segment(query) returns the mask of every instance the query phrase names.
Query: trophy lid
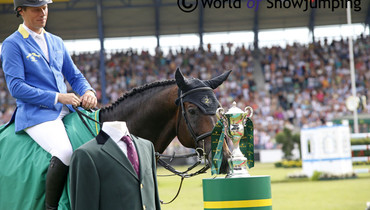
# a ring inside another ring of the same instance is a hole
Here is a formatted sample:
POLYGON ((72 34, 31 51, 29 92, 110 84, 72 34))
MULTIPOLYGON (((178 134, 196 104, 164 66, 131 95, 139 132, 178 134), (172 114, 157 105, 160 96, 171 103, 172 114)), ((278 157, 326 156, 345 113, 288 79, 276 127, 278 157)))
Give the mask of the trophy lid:
POLYGON ((232 106, 225 114, 229 115, 236 114, 240 114, 244 113, 240 108, 236 107, 236 103, 235 100, 232 104, 232 106))

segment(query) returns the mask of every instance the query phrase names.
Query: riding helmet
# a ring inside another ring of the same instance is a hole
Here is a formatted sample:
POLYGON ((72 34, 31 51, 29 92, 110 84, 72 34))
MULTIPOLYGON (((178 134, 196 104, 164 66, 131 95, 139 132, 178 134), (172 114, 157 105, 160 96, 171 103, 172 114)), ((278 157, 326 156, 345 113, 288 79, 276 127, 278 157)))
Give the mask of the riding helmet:
POLYGON ((42 6, 46 4, 52 3, 52 0, 14 0, 14 10, 17 11, 17 8, 22 6, 33 7, 38 7, 42 6))

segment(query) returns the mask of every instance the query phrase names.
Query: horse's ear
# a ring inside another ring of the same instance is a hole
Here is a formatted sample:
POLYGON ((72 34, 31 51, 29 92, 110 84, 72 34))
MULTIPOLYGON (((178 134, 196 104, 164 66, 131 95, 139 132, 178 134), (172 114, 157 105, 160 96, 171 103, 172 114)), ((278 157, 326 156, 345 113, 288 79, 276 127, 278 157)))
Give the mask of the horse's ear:
POLYGON ((232 70, 228 70, 230 71, 225 72, 222 74, 216 77, 209 80, 205 81, 206 84, 213 89, 215 89, 225 81, 228 77, 232 70))
POLYGON ((177 84, 180 89, 181 89, 186 86, 186 82, 184 77, 182 73, 178 67, 175 73, 175 79, 177 84))

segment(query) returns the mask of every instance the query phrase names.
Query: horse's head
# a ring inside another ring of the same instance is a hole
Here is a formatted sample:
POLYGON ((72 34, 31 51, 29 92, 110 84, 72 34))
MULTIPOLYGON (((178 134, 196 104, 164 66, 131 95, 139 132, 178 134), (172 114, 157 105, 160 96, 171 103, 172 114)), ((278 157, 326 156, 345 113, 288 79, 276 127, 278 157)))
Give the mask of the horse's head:
MULTIPOLYGON (((215 95, 213 90, 223 83, 228 77, 231 71, 231 70, 209 80, 202 80, 194 78, 185 78, 178 68, 176 71, 175 77, 178 88, 178 98, 175 103, 180 107, 179 110, 177 124, 177 135, 182 144, 187 147, 192 148, 203 149, 210 162, 211 138, 211 132, 217 121, 216 111, 220 104, 215 95), (185 129, 178 129, 180 128, 187 128, 185 129)), ((228 168, 227 159, 230 154, 228 148, 224 148, 223 161, 220 171, 222 173, 228 173, 228 168)))

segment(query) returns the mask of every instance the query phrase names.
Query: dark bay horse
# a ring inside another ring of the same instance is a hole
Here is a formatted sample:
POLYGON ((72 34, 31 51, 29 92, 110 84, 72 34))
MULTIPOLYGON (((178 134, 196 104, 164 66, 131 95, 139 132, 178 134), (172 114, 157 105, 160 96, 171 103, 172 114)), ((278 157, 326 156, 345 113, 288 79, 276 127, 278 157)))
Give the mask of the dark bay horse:
MULTIPOLYGON (((100 114, 100 121, 125 121, 131 133, 149 140, 153 142, 156 152, 162 153, 167 147, 173 139, 177 136, 182 145, 189 148, 194 148, 201 147, 204 145, 200 141, 204 140, 205 151, 207 155, 211 149, 210 133, 217 121, 215 111, 219 107, 219 103, 214 94, 213 90, 223 83, 227 78, 231 71, 226 72, 212 79, 204 81, 194 78, 186 79, 178 68, 175 75, 175 80, 166 80, 145 85, 134 89, 127 93, 110 106, 101 109, 100 114)), ((221 168, 221 173, 228 173, 228 164, 224 162, 221 168)), ((226 148, 224 156, 229 156, 228 151, 226 148)), ((222 159, 227 161, 227 158, 222 159)))
MULTIPOLYGON (((131 90, 114 103, 91 114, 99 117, 99 121, 103 123, 107 121, 125 121, 131 133, 154 142, 156 152, 162 153, 173 139, 177 136, 180 141, 185 147, 196 148, 205 145, 204 152, 209 155, 211 146, 210 133, 216 123, 216 109, 220 106, 213 90, 223 83, 231 72, 226 72, 210 80, 201 80, 193 78, 185 78, 178 69, 175 75, 175 80, 166 80, 145 85, 131 90)), ((24 132, 14 134, 14 122, 0 127, 0 209, 44 209, 45 183, 46 174, 51 156, 39 146, 24 132)), ((83 125, 76 113, 71 113, 64 118, 67 133, 78 137, 70 138, 72 146, 75 149, 93 137, 83 125), (88 135, 82 135, 85 131, 88 135), (82 124, 82 128, 78 127, 82 124)), ((58 209, 70 210, 68 183, 62 196, 58 209)), ((221 168, 221 173, 227 173, 228 165, 225 161, 221 168)), ((229 153, 228 149, 224 149, 224 161, 228 158, 229 153)), ((91 123, 97 128, 95 134, 98 130, 98 125, 91 123)))

